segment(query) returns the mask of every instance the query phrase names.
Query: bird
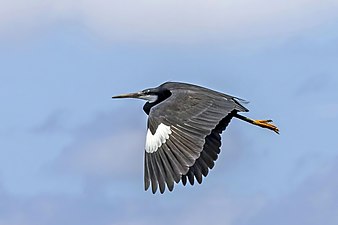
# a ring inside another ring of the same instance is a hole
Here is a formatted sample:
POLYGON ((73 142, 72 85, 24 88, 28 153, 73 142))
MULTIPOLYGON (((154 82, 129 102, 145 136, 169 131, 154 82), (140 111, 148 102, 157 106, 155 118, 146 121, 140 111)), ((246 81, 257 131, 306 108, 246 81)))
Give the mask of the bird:
POLYGON ((146 192, 151 185, 151 192, 155 194, 158 189, 162 195, 166 189, 173 191, 175 183, 181 182, 185 187, 188 181, 192 186, 196 181, 201 185, 203 177, 207 176, 209 172, 213 168, 221 150, 221 134, 225 130, 232 119, 236 118, 260 127, 270 129, 279 135, 279 129, 272 122, 272 120, 257 120, 251 119, 240 114, 249 111, 244 105, 246 101, 240 98, 236 97, 193 84, 178 82, 165 82, 157 87, 145 89, 139 92, 112 96, 113 99, 124 98, 134 98, 148 101, 143 106, 144 111, 148 116, 147 129, 144 152, 144 187, 146 192))

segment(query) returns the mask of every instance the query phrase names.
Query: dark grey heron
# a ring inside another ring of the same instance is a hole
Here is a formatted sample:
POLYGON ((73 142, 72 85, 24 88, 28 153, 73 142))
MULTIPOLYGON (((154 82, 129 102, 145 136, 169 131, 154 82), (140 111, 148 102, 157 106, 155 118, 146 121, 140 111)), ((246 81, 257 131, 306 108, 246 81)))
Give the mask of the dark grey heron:
POLYGON ((206 177, 210 169, 213 168, 220 152, 221 140, 221 134, 226 128, 232 118, 234 117, 258 126, 269 129, 277 133, 280 132, 275 125, 271 124, 272 120, 252 120, 237 113, 249 111, 240 103, 244 100, 235 97, 192 84, 173 82, 166 82, 155 88, 150 88, 139 92, 114 96, 111 98, 134 98, 147 100, 143 108, 148 117, 146 140, 145 146, 144 179, 145 190, 147 190, 151 184, 153 193, 157 192, 158 186, 161 193, 165 192, 165 185, 171 191, 173 190, 175 181, 177 183, 181 181, 183 185, 187 185, 187 179, 192 186, 195 178, 199 184, 202 182, 202 176, 206 177))

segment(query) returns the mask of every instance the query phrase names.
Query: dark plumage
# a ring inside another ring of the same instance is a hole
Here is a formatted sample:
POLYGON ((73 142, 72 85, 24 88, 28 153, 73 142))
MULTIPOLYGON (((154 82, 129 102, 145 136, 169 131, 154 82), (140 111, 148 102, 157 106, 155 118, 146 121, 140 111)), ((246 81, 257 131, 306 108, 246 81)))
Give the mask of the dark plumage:
POLYGON ((226 128, 233 117, 235 117, 253 124, 270 129, 278 133, 278 128, 271 124, 271 120, 253 120, 238 114, 240 112, 247 112, 248 110, 240 103, 242 100, 235 97, 198 86, 190 84, 174 82, 167 82, 156 88, 147 89, 140 92, 125 95, 113 96, 113 98, 138 98, 148 100, 145 104, 143 108, 148 117, 148 128, 145 151, 144 178, 145 189, 147 190, 151 185, 153 194, 158 188, 162 194, 165 190, 165 186, 172 192, 175 183, 182 182, 185 186, 188 180, 192 186, 195 180, 199 183, 202 183, 202 178, 208 175, 209 170, 213 168, 220 152, 221 140, 221 134, 226 128))

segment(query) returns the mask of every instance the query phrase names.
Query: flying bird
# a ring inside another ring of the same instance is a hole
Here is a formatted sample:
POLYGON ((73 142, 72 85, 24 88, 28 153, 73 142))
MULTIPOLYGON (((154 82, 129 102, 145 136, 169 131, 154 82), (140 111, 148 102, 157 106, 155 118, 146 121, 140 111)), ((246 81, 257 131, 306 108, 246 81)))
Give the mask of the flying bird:
POLYGON ((153 194, 159 189, 162 194, 167 186, 169 191, 173 190, 175 184, 181 181, 184 186, 189 182, 192 186, 196 178, 197 183, 202 183, 202 177, 208 175, 209 170, 213 168, 220 152, 221 142, 221 133, 225 130, 232 118, 236 118, 273 131, 279 133, 278 128, 272 124, 272 120, 254 120, 238 114, 249 110, 242 105, 244 101, 239 98, 199 86, 187 83, 171 82, 166 82, 155 88, 150 88, 139 92, 114 96, 111 98, 131 98, 142 99, 147 101, 143 107, 144 112, 148 115, 147 130, 145 146, 144 169, 144 179, 145 191, 151 186, 153 194))

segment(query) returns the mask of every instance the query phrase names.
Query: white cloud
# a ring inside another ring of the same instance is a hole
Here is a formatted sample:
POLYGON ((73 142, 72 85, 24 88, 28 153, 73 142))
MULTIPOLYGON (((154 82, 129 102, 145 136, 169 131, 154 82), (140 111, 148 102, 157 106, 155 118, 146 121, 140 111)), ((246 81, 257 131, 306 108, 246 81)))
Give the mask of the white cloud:
POLYGON ((0 32, 22 32, 26 33, 38 27, 49 26, 55 22, 68 21, 77 21, 87 27, 98 35, 113 41, 121 41, 192 42, 204 40, 243 39, 255 37, 278 36, 289 35, 324 23, 337 16, 338 2, 334 0, 317 1, 313 0, 294 0, 278 1, 256 0, 233 0, 229 1, 217 0, 206 1, 202 0, 189 0, 185 1, 173 0, 156 1, 152 0, 134 0, 116 1, 101 0, 93 1, 89 0, 61 1, 43 1, 33 0, 29 1, 17 0, 0 1, 0 32))

